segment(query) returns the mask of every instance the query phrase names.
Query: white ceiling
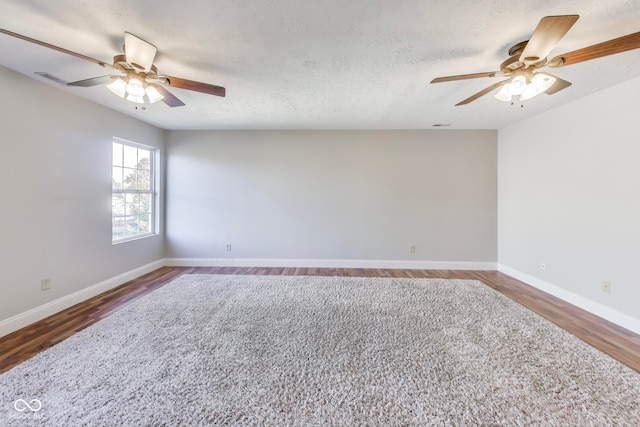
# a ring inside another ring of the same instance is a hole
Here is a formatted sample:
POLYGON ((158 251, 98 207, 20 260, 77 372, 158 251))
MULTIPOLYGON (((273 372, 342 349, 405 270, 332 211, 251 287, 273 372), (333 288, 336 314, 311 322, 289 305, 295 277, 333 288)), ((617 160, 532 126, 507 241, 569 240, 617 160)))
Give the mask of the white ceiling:
POLYGON ((155 61, 160 73, 223 86, 228 90, 225 98, 171 88, 171 92, 188 105, 172 109, 161 102, 136 111, 132 103, 114 96, 103 86, 84 88, 62 86, 32 74, 42 70, 68 82, 108 74, 106 69, 89 62, 0 34, 0 64, 74 94, 166 129, 428 129, 438 122, 460 129, 495 129, 640 75, 640 49, 550 71, 574 85, 552 96, 544 94, 524 103, 524 108, 497 101, 490 94, 466 106, 454 107, 457 102, 500 80, 488 78, 429 85, 434 77, 497 70, 513 44, 528 39, 543 15, 579 14, 581 18, 552 52, 550 57, 640 30, 640 0, 450 0, 315 0, 185 0, 181 1, 135 0, 1 0, 0 5, 0 27, 111 63, 112 57, 120 52, 126 30, 156 45, 159 51, 155 61))

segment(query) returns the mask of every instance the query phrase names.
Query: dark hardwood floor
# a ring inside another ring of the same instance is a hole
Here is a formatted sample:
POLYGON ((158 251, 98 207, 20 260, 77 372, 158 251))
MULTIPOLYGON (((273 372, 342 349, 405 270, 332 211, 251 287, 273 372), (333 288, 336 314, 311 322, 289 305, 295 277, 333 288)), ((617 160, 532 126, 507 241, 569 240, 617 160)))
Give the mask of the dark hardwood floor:
POLYGON ((132 301, 157 289, 180 275, 189 273, 212 274, 289 275, 431 278, 454 278, 479 280, 535 312, 640 373, 640 336, 529 286, 505 274, 494 271, 407 270, 391 269, 356 269, 298 268, 250 268, 228 267, 164 267, 143 276, 6 336, 0 339, 0 374, 114 312, 132 301))

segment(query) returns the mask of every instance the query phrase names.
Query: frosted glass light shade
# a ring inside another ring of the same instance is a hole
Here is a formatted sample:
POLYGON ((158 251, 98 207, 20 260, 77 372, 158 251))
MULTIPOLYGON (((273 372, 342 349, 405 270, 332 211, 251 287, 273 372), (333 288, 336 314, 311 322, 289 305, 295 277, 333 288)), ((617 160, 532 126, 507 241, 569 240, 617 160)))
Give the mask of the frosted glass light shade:
POLYGON ((501 89, 493 96, 500 101, 509 102, 512 100, 512 96, 508 89, 509 84, 506 84, 501 87, 501 89))
POLYGON ((503 85, 501 89, 493 96, 500 101, 510 102, 513 96, 520 95, 520 100, 523 101, 530 99, 544 92, 554 85, 557 79, 550 75, 543 73, 536 73, 531 78, 528 84, 524 75, 514 77, 508 84, 503 85))
POLYGON ((143 104, 144 102, 144 97, 142 96, 138 97, 131 94, 129 94, 126 99, 129 101, 140 104, 143 104))
POLYGON ((163 99, 164 97, 157 88, 152 85, 147 85, 140 79, 136 77, 130 77, 127 82, 125 77, 116 77, 110 84, 106 85, 109 90, 118 96, 138 104, 145 104, 145 95, 150 103, 154 103, 163 99))
POLYGON ((127 85, 126 90, 128 94, 137 97, 144 97, 145 93, 145 90, 141 80, 135 77, 131 77, 127 85))
POLYGON ((507 85, 510 95, 520 95, 526 90, 527 84, 525 76, 520 75, 513 78, 511 82, 507 85))
POLYGON ((159 101, 163 99, 163 95, 153 86, 146 86, 145 91, 150 103, 154 103, 159 101))
POLYGON ((125 96, 127 85, 122 79, 118 78, 115 79, 115 80, 106 86, 111 92, 122 98, 126 97, 125 96))
POLYGON ((530 83, 522 94, 521 96, 521 100, 526 100, 534 97, 544 92, 548 89, 555 83, 557 79, 550 75, 538 73, 533 76, 530 83))

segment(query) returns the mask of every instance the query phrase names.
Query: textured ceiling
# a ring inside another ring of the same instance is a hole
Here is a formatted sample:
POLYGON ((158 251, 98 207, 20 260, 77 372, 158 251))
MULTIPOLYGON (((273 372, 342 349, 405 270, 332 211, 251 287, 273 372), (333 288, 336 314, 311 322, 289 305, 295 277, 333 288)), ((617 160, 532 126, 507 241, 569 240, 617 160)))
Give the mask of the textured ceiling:
POLYGON ((120 52, 126 30, 158 46, 155 63, 161 73, 227 87, 226 99, 172 87, 171 91, 188 105, 171 109, 161 102, 135 111, 134 105, 111 94, 104 86, 81 88, 61 86, 33 74, 42 70, 68 82, 107 74, 106 70, 92 63, 0 34, 0 64, 56 87, 166 129, 427 129, 440 122, 459 129, 495 129, 640 75, 640 49, 551 71, 574 85, 552 96, 544 94, 525 102, 524 108, 497 101, 490 94, 466 106, 453 105, 498 80, 487 78, 429 85, 433 77, 497 70, 512 45, 529 37, 543 15, 580 14, 580 19, 552 52, 553 56, 640 30, 640 0, 529 0, 459 0, 453 1, 399 0, 304 1, 300 0, 199 0, 169 1, 147 0, 1 0, 0 5, 0 27, 108 62, 120 52))

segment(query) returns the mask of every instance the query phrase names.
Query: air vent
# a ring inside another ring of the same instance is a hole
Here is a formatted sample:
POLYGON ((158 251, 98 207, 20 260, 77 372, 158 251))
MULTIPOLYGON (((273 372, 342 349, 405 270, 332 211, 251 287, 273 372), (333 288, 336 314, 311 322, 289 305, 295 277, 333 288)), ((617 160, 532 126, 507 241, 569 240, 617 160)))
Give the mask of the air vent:
POLYGON ((55 82, 62 85, 67 85, 67 82, 57 77, 45 72, 35 72, 35 74, 55 82))
POLYGON ((451 124, 445 124, 437 123, 439 124, 434 124, 431 126, 436 127, 448 127, 453 125, 451 124))

